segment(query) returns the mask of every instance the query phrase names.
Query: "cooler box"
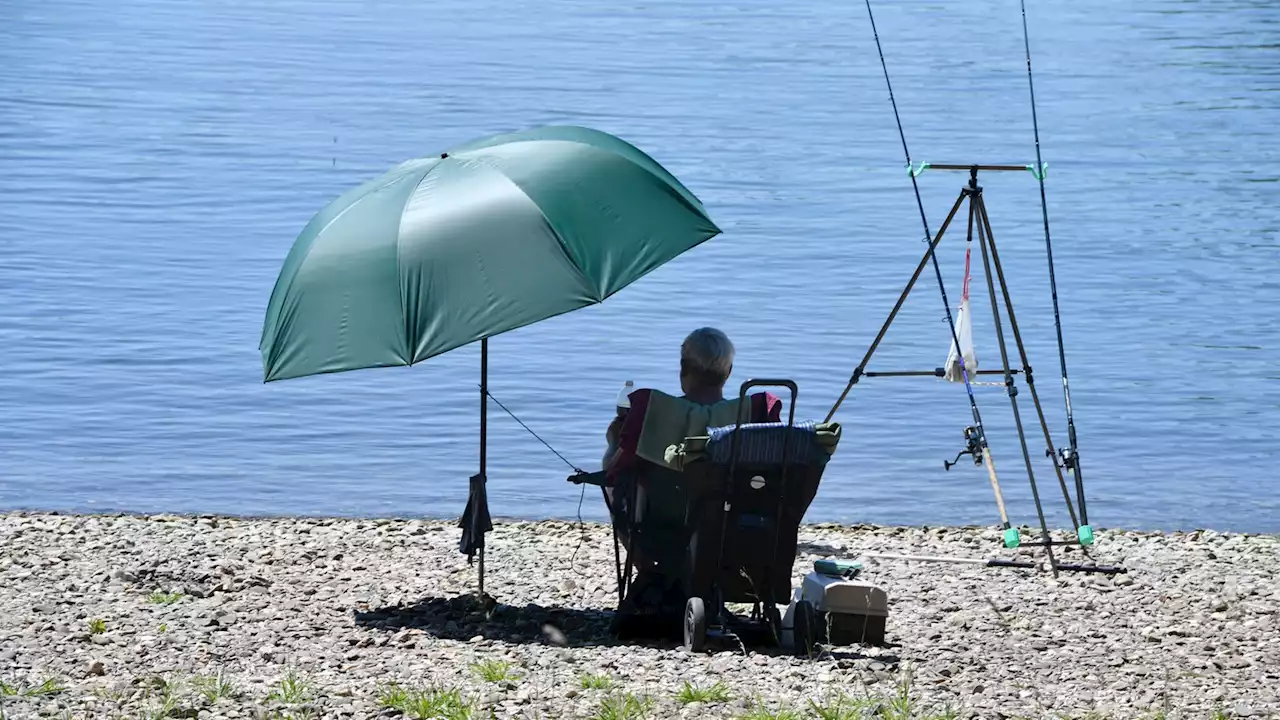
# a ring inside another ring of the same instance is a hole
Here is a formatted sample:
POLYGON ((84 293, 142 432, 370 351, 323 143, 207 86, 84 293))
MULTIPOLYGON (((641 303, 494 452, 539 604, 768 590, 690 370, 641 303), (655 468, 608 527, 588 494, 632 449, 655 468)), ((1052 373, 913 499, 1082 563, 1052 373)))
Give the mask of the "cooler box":
POLYGON ((878 586, 866 582, 812 572, 805 577, 800 588, 795 591, 793 601, 784 619, 784 641, 790 641, 796 602, 806 600, 812 604, 817 614, 817 627, 821 641, 834 645, 847 645, 860 644, 881 645, 885 643, 886 625, 888 610, 887 593, 878 586))

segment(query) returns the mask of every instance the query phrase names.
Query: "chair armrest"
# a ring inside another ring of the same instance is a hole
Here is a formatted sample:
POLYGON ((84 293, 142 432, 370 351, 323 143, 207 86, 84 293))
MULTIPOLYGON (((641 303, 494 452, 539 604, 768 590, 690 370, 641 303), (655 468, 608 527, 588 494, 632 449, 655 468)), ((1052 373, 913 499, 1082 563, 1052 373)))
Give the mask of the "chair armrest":
POLYGON ((588 472, 576 473, 568 477, 566 481, 576 484, 581 484, 585 483, 601 487, 605 487, 609 484, 606 472, 602 470, 601 471, 586 473, 588 472))

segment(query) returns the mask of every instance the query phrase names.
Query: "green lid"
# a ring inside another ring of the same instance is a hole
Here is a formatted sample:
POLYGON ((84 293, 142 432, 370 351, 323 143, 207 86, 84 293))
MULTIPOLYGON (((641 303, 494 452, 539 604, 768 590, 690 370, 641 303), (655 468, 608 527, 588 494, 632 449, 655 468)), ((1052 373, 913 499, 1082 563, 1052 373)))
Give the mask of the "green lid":
POLYGON ((1078 538, 1081 545, 1090 546, 1094 544, 1094 535, 1092 527, 1089 525, 1083 525, 1078 528, 1078 538))
POLYGON ((855 561, 823 559, 814 562, 814 570, 819 573, 825 575, 842 577, 848 575, 857 573, 862 567, 861 563, 855 561))

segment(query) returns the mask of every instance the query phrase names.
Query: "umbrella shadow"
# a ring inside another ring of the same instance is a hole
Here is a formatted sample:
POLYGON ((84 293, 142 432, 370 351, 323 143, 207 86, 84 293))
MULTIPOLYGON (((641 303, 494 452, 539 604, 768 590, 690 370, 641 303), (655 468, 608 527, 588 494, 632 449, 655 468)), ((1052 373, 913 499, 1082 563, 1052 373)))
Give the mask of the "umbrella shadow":
POLYGON ((477 637, 516 644, 542 644, 573 647, 636 645, 674 647, 674 643, 618 640, 612 632, 613 611, 555 606, 546 607, 533 603, 517 606, 494 603, 480 604, 473 595, 462 595, 451 598, 428 597, 415 602, 355 612, 356 625, 391 633, 413 628, 440 639, 467 641, 477 637))

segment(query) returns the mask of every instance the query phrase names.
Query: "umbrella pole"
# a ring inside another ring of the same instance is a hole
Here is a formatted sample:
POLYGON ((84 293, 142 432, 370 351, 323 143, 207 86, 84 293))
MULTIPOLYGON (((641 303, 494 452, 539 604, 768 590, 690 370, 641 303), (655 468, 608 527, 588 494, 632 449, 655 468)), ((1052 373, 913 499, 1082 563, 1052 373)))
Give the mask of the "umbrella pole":
MULTIPOLYGON (((486 466, 487 436, 487 403, 488 337, 481 339, 481 370, 480 393, 480 420, 479 473, 481 482, 487 484, 486 466)), ((485 554, 484 535, 483 532, 480 536, 478 577, 479 597, 483 600, 484 594, 485 554)))

